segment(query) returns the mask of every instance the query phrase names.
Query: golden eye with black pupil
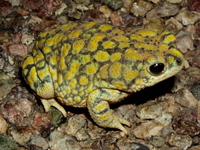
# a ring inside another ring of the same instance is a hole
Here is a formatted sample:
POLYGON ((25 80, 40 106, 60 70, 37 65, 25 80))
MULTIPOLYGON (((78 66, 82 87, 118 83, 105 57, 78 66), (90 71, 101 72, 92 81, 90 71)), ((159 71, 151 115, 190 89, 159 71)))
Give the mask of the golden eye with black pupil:
POLYGON ((156 63, 152 65, 149 67, 150 74, 151 73, 153 75, 158 75, 162 73, 163 73, 164 69, 164 67, 165 67, 163 63, 156 63))

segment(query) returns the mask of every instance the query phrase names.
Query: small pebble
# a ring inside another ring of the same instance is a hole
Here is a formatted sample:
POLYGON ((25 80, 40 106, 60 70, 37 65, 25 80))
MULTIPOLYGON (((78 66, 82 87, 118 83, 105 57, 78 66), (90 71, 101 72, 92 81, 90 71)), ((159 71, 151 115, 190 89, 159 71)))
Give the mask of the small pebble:
POLYGON ((34 95, 30 93, 29 92, 25 87, 18 86, 14 86, 16 87, 12 88, 11 92, 7 95, 7 97, 10 101, 14 101, 16 99, 24 98, 29 100, 34 104, 36 105, 37 103, 36 99, 34 95))
POLYGON ((172 115, 171 114, 164 111, 160 117, 154 119, 163 125, 166 126, 170 124, 172 120, 172 115))
POLYGON ((198 146, 194 146, 188 149, 189 150, 200 150, 200 145, 196 145, 198 146))
POLYGON ((178 15, 175 17, 178 21, 182 22, 182 23, 184 26, 196 24, 195 23, 200 20, 200 14, 195 12, 190 11, 185 8, 183 8, 183 9, 179 11, 178 15))
MULTIPOLYGON (((197 121, 200 125, 200 101, 198 102, 197 113, 197 121)), ((200 140, 199 139, 199 141, 200 141, 200 140)), ((200 142, 199 143, 200 145, 200 142)))
POLYGON ((28 53, 27 46, 26 46, 22 44, 13 44, 9 46, 9 52, 13 55, 18 55, 23 57, 27 55, 28 53))
POLYGON ((161 103, 157 103, 154 101, 150 101, 146 103, 138 106, 136 110, 136 112, 137 116, 141 119, 155 119, 155 118, 160 116, 163 111, 162 105, 161 103))
POLYGON ((105 4, 112 8, 112 9, 116 10, 122 7, 123 5, 123 0, 101 0, 100 2, 105 4))
POLYGON ((145 26, 145 28, 149 29, 156 32, 161 33, 164 29, 165 28, 164 25, 164 20, 160 18, 158 19, 150 20, 145 26))
POLYGON ((144 123, 143 123, 135 128, 134 128, 132 132, 133 132, 134 136, 136 136, 138 138, 149 138, 153 136, 156 136, 161 135, 161 130, 163 129, 164 125, 163 126, 160 122, 152 120, 153 121, 148 121, 144 123))
POLYGON ((195 26, 195 35, 198 39, 200 36, 200 21, 196 23, 195 26))
POLYGON ((178 13, 179 9, 177 5, 172 4, 168 3, 163 3, 160 7, 160 5, 154 8, 148 12, 147 12, 146 16, 147 20, 151 20, 164 17, 168 17, 173 16, 178 13))
POLYGON ((117 11, 115 11, 111 14, 110 18, 113 25, 114 26, 121 26, 121 14, 120 16, 121 12, 117 11))
POLYGON ((58 15, 62 14, 67 7, 68 6, 64 3, 63 2, 60 6, 60 8, 55 11, 55 14, 58 15))
POLYGON ((161 0, 149 0, 154 3, 157 3, 161 0))
POLYGON ((47 7, 39 7, 37 11, 38 18, 39 17, 44 18, 52 16, 51 15, 51 13, 45 8, 47 7))
POLYGON ((88 141, 86 140, 90 141, 90 138, 88 134, 87 129, 83 128, 81 129, 77 132, 75 136, 78 142, 79 140, 79 142, 82 141, 88 141))
POLYGON ((168 25, 172 25, 171 24, 175 26, 175 30, 178 31, 182 29, 183 27, 183 25, 177 20, 173 17, 169 18, 171 19, 166 20, 166 24, 168 25))
POLYGON ((158 136, 154 136, 153 138, 152 136, 151 143, 152 144, 157 148, 162 147, 165 143, 165 139, 161 138, 163 137, 158 136))
POLYGON ((194 44, 192 39, 190 35, 190 34, 184 32, 180 32, 176 37, 177 37, 177 43, 176 41, 177 46, 182 53, 185 53, 189 51, 187 50, 194 50, 195 48, 194 49, 194 44))
POLYGON ((52 132, 57 128, 53 125, 51 124, 48 124, 40 126, 41 128, 40 127, 41 136, 44 138, 48 138, 51 133, 52 132))
MULTIPOLYGON (((11 78, 3 72, 0 72, 0 100, 6 96, 11 90, 15 85, 15 84, 12 79, 13 78, 11 78)), ((1 60, 0 58, 0 62, 3 62, 1 60)))
POLYGON ((121 139, 123 140, 119 140, 117 143, 117 148, 119 148, 121 150, 150 150, 150 148, 143 144, 142 143, 132 142, 125 139, 121 139))
MULTIPOLYGON (((190 90, 192 94, 193 94, 196 99, 200 100, 200 81, 198 82, 199 81, 196 82, 192 85, 190 90)), ((199 57, 200 57, 200 56, 199 55, 199 57)))
POLYGON ((100 150, 101 148, 100 144, 100 140, 95 140, 90 146, 90 147, 92 150, 95 149, 93 150, 98 149, 100 150))
POLYGON ((106 129, 102 128, 100 128, 95 124, 89 120, 89 122, 87 119, 88 127, 88 133, 91 139, 99 139, 103 136, 102 135, 106 134, 106 129))
POLYGON ((7 29, 14 30, 15 30, 15 32, 20 30, 23 25, 24 21, 24 20, 23 16, 19 13, 15 11, 13 11, 10 13, 4 18, 3 22, 2 26, 3 24, 3 28, 9 30, 7 29))
POLYGON ((0 134, 0 149, 3 150, 18 150, 19 146, 18 147, 17 143, 12 139, 13 138, 7 135, 0 134))
POLYGON ((89 10, 83 15, 81 20, 86 21, 94 21, 100 23, 105 23, 105 17, 103 13, 101 11, 97 10, 93 9, 95 10, 89 10))
POLYGON ((80 150, 82 149, 78 142, 73 137, 61 132, 55 130, 55 131, 52 132, 50 136, 50 140, 49 145, 51 149, 52 150, 68 150, 66 149, 73 150, 80 150))
POLYGON ((183 89, 179 90, 177 94, 175 96, 175 101, 181 105, 188 108, 197 108, 198 101, 188 89, 183 89))
MULTIPOLYGON (((45 150, 43 148, 36 145, 30 144, 29 147, 30 150, 45 150)), ((22 150, 26 150, 24 149, 22 149, 22 150)), ((21 149, 20 149, 20 150, 21 150, 21 149)))
POLYGON ((34 145, 38 145, 36 146, 43 148, 44 150, 48 149, 49 146, 48 145, 47 141, 43 138, 40 136, 34 136, 36 137, 32 137, 30 141, 30 144, 34 145))
POLYGON ((52 124, 56 126, 59 126, 63 121, 64 120, 65 120, 62 113, 57 109, 55 107, 51 107, 49 111, 49 116, 51 123, 52 124))
POLYGON ((34 40, 34 36, 32 35, 26 34, 22 34, 21 41, 21 42, 27 46, 33 42, 34 40))
POLYGON ((195 136, 193 139, 193 145, 199 145, 200 147, 200 137, 199 136, 195 136))
POLYGON ((66 133, 70 135, 74 135, 73 136, 82 128, 83 128, 83 125, 84 127, 86 123, 85 116, 83 115, 76 115, 72 117, 68 120, 68 124, 65 130, 66 133))
POLYGON ((30 140, 33 135, 32 131, 31 133, 31 128, 27 127, 19 127, 16 129, 14 129, 10 131, 10 135, 11 134, 13 139, 18 143, 21 145, 26 145, 26 143, 30 140))
POLYGON ((150 10, 151 10, 152 6, 152 3, 146 0, 137 0, 133 2, 131 8, 130 6, 130 10, 134 15, 139 16, 145 16, 146 13, 150 10))
POLYGON ((20 4, 20 0, 8 0, 12 5, 13 6, 19 6, 20 4))
POLYGON ((193 11, 200 12, 200 1, 198 0, 188 0, 187 3, 188 1, 189 10, 193 11))
MULTIPOLYGON (((73 8, 74 9, 68 9, 68 16, 72 18, 78 19, 79 20, 85 15, 87 14, 85 12, 82 17, 82 13, 77 9, 73 8)), ((90 13, 87 15, 90 16, 90 13)), ((87 20, 87 17, 86 18, 87 20)), ((84 19, 83 18, 83 20, 84 20, 84 19)))
POLYGON ((163 134, 161 134, 163 138, 164 137, 165 138, 169 135, 173 133, 174 133, 174 131, 171 125, 167 126, 166 126, 162 129, 161 133, 163 134))
POLYGON ((166 0, 167 2, 172 3, 179 3, 183 1, 181 0, 166 0))
POLYGON ((30 12, 26 10, 18 10, 17 12, 23 16, 26 16, 30 14, 30 12))
POLYGON ((9 36, 8 31, 1 31, 0 34, 0 43, 5 43, 9 42, 9 36))
POLYGON ((29 117, 31 114, 33 110, 33 103, 27 99, 25 98, 21 98, 13 100, 9 102, 8 102, 1 107, 2 114, 6 120, 10 122, 12 124, 18 124, 22 122, 24 117, 29 117))
POLYGON ((129 14, 127 13, 125 13, 118 11, 114 12, 111 15, 111 21, 113 25, 114 26, 118 26, 122 28, 126 28, 140 25, 142 24, 142 20, 141 17, 137 17, 129 14))
POLYGON ((112 12, 109 8, 108 6, 104 5, 100 7, 99 10, 104 14, 105 18, 109 18, 110 17, 112 12))
POLYGON ((29 22, 28 20, 28 24, 34 24, 35 23, 40 24, 44 21, 42 19, 36 16, 31 16, 29 22))
POLYGON ((185 135, 189 135, 193 137, 196 135, 200 134, 200 127, 198 126, 197 119, 198 116, 197 111, 196 109, 186 109, 184 110, 183 110, 177 113, 177 114, 174 118, 172 124, 174 131, 178 134, 185 135))
POLYGON ((0 3, 0 15, 6 16, 8 14, 13 10, 12 4, 10 2, 3 0, 1 0, 0 3))
POLYGON ((60 3, 63 1, 59 0, 44 0, 44 7, 48 12, 49 16, 50 15, 53 13, 54 9, 58 7, 58 6, 62 4, 60 3))
POLYGON ((67 17, 63 15, 64 16, 60 16, 56 19, 62 24, 66 24, 68 22, 68 18, 67 17))
POLYGON ((38 130, 39 130, 44 126, 46 126, 50 124, 50 121, 47 113, 38 113, 34 116, 34 120, 32 126, 38 130))
POLYGON ((107 134, 102 136, 100 144, 101 144, 102 149, 108 149, 109 148, 114 149, 115 145, 114 147, 114 143, 116 143, 118 139, 120 139, 121 138, 119 134, 113 133, 115 134, 107 134))
POLYGON ((184 150, 186 150, 191 146, 192 142, 192 138, 190 136, 186 135, 170 134, 172 135, 168 136, 167 140, 170 145, 172 146, 176 146, 184 150))
POLYGON ((1 114, 0 115, 0 134, 5 134, 8 128, 8 124, 5 120, 1 114))
MULTIPOLYGON (((0 55, 1 57, 0 57, 0 68, 2 70, 3 68, 5 68, 6 65, 7 64, 7 58, 8 57, 7 54, 3 48, 3 44, 2 47, 0 47, 0 55)), ((1 92, 0 92, 0 97, 3 97, 1 96, 1 92)), ((0 72, 1 75, 2 71, 0 72)), ((6 92, 9 92, 5 90, 6 92)), ((1 86, 0 87, 1 87, 1 86)), ((1 90, 0 90, 1 91, 1 90)))
POLYGON ((199 49, 200 47, 199 47, 195 50, 197 51, 194 51, 187 53, 185 57, 189 62, 191 66, 200 68, 200 53, 199 49))
POLYGON ((86 5, 86 6, 90 4, 90 0, 75 0, 76 3, 86 5))
MULTIPOLYGON (((199 81, 200 79, 200 73, 199 68, 195 67, 190 67, 191 68, 188 68, 186 73, 188 74, 186 75, 190 77, 190 79, 192 78, 194 80, 199 81)), ((190 82, 193 84, 194 82, 195 81, 190 82)), ((190 81, 191 80, 189 80, 189 81, 190 81)))
POLYGON ((19 43, 21 40, 22 34, 18 32, 18 34, 17 32, 14 36, 13 34, 12 41, 12 42, 17 43, 19 43))
POLYGON ((25 9, 29 10, 33 10, 37 9, 43 5, 43 0, 30 0, 32 1, 28 0, 21 0, 21 4, 25 9))

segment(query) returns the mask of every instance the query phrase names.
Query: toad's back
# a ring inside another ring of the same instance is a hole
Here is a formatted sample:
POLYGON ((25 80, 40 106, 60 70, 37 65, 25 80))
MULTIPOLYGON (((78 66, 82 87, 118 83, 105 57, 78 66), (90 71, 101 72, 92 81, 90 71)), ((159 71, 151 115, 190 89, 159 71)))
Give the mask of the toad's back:
POLYGON ((84 23, 70 23, 40 34, 38 41, 35 44, 32 54, 25 57, 22 65, 23 75, 26 81, 35 92, 41 99, 46 111, 48 111, 50 106, 56 106, 66 117, 66 112, 59 103, 74 107, 87 107, 94 121, 100 126, 105 127, 117 128, 127 133, 125 129, 121 124, 131 125, 128 121, 114 116, 109 108, 109 103, 114 103, 120 101, 132 93, 153 85, 176 74, 182 69, 183 63, 183 56, 176 48, 174 36, 166 31, 159 34, 153 31, 147 30, 128 29, 125 31, 107 24, 99 24, 95 22, 88 22, 84 23))

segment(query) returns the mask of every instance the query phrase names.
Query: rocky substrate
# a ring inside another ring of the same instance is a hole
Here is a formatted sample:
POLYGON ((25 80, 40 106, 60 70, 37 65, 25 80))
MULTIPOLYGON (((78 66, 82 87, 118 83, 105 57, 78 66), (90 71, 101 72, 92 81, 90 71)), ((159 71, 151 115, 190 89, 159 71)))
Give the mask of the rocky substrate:
POLYGON ((1 0, 0 3, 0 96, 0 150, 11 150, 85 150, 162 150, 200 150, 200 0, 31 0, 1 0), (129 133, 128 137, 119 130, 101 128, 94 123, 90 117, 86 109, 79 109, 67 107, 68 113, 68 117, 64 118, 60 112, 52 107, 49 113, 45 113, 41 103, 33 94, 22 78, 20 64, 24 56, 31 52, 35 39, 40 32, 47 30, 62 24, 68 23, 70 21, 96 21, 100 23, 108 23, 122 28, 141 26, 161 33, 165 28, 175 34, 177 38, 177 46, 184 55, 186 60, 183 70, 176 76, 151 87, 134 94, 123 101, 117 104, 111 106, 115 114, 124 118, 131 122, 131 128, 126 127, 129 133))

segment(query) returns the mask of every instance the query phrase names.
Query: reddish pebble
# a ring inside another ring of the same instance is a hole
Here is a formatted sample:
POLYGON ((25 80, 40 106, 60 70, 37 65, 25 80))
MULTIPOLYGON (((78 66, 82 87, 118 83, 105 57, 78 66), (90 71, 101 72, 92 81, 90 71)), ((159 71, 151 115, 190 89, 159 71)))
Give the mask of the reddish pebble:
POLYGON ((21 33, 18 33, 14 35, 12 39, 13 42, 15 43, 19 43, 21 39, 22 35, 21 33))
POLYGON ((11 54, 16 55, 22 56, 23 57, 27 55, 28 53, 27 48, 28 47, 22 44, 13 44, 9 46, 9 50, 11 54))
POLYGON ((43 5, 43 0, 22 0, 21 3, 21 4, 25 9, 29 10, 33 10, 37 9, 43 5))
POLYGON ((198 126, 197 119, 197 111, 194 109, 186 109, 180 112, 175 116, 173 121, 172 124, 173 128, 177 134, 183 135, 187 135, 194 136, 199 134, 200 132, 200 127, 198 126))
POLYGON ((11 101, 6 103, 6 104, 2 106, 1 110, 3 117, 7 120, 12 124, 18 124, 22 122, 24 117, 29 117, 33 110, 33 103, 25 98, 21 98, 23 99, 15 99, 11 101))
POLYGON ((50 121, 48 116, 50 116, 46 113, 37 113, 34 118, 34 121, 32 125, 33 127, 39 130, 44 126, 46 126, 50 124, 50 121))
POLYGON ((101 11, 97 10, 90 10, 88 11, 83 15, 82 20, 85 21, 95 21, 99 23, 104 23, 105 22, 105 18, 103 13, 101 11))
POLYGON ((5 16, 11 12, 13 8, 11 4, 12 3, 7 2, 9 1, 2 0, 1 2, 0 0, 0 15, 1 15, 5 16))
POLYGON ((200 12, 200 1, 198 0, 188 0, 188 5, 190 10, 193 11, 200 12))

